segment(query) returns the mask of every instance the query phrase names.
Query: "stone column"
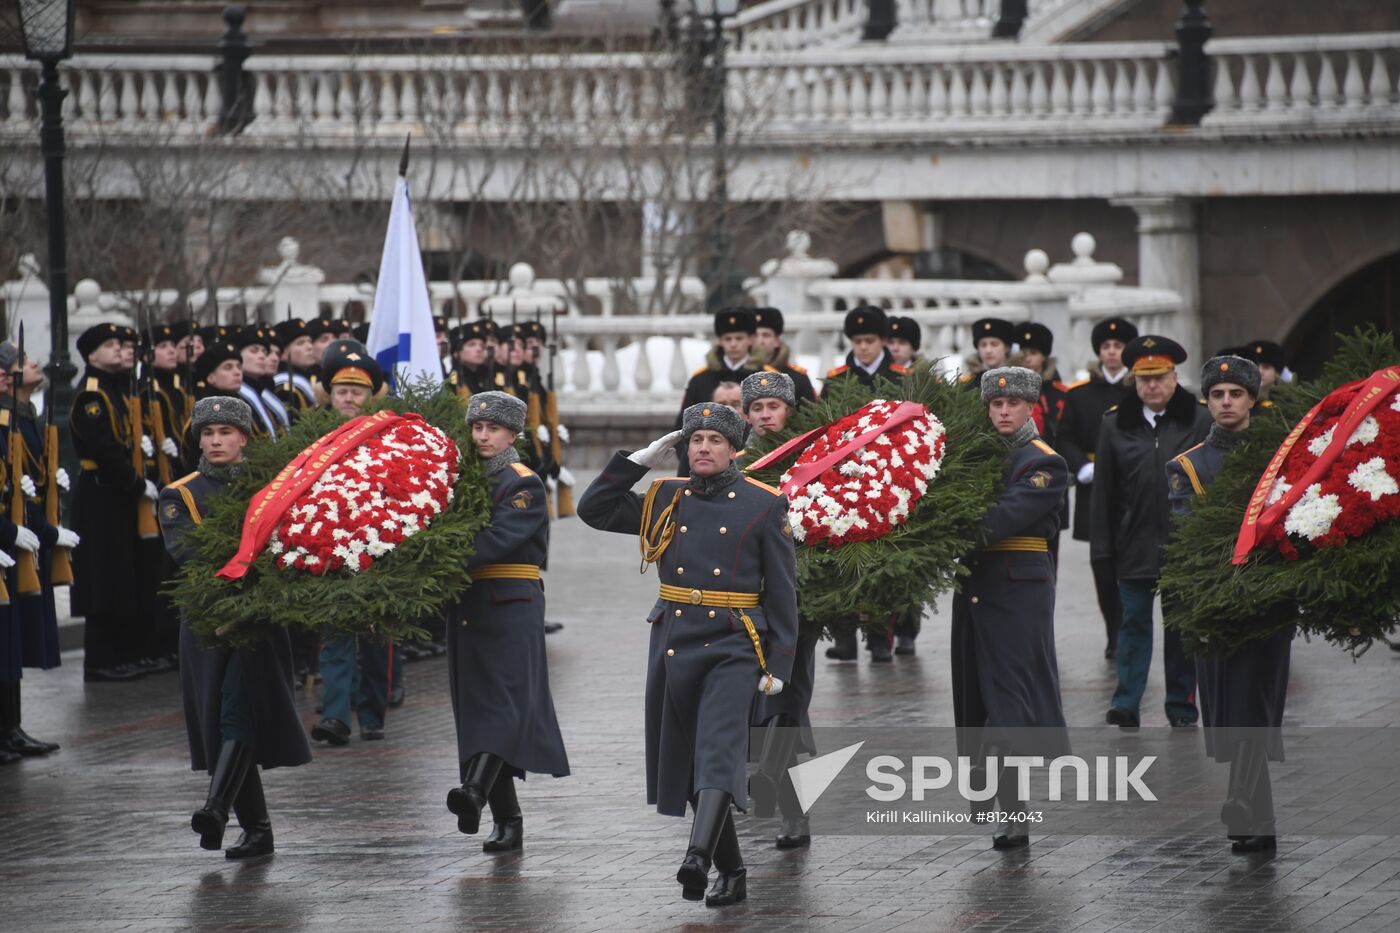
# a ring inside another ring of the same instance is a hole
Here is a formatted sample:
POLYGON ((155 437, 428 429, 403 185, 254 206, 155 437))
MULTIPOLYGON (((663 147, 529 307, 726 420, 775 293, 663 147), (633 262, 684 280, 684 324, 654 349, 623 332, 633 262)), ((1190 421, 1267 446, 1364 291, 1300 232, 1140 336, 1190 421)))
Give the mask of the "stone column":
MULTIPOLYGON (((1186 199, 1171 197, 1118 198, 1112 204, 1131 207, 1138 216, 1139 258, 1139 285, 1145 288, 1160 288, 1173 290, 1181 296, 1183 310, 1173 335, 1188 352, 1188 362, 1182 373, 1189 374, 1204 362, 1200 284, 1199 234, 1194 203, 1186 199)), ((1189 378, 1183 381, 1196 382, 1189 378)))

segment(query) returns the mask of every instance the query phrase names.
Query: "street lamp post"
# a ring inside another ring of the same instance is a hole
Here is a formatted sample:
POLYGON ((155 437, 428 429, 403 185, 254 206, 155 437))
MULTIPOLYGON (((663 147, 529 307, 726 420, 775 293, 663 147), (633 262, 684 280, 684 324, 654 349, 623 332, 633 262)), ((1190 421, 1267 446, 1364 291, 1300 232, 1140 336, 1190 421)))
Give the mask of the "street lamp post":
MULTIPOLYGON (((72 399, 72 383, 77 371, 69 356, 68 343, 67 283, 63 164, 65 148, 61 106, 67 92, 60 86, 57 67, 59 61, 71 56, 75 0, 16 0, 25 57, 41 63, 41 79, 37 93, 41 115, 40 144, 45 166, 45 192, 48 252, 48 277, 51 347, 50 358, 46 371, 51 387, 49 402, 54 408, 54 423, 63 424, 72 399)), ((68 433, 61 427, 60 437, 68 433)))
POLYGON ((707 304, 712 311, 728 306, 737 301, 742 292, 742 278, 735 267, 732 237, 728 228, 727 157, 726 141, 727 133, 725 39, 723 29, 724 20, 738 12, 738 0, 694 0, 694 13, 698 18, 708 21, 711 27, 709 41, 711 60, 709 91, 714 133, 713 174, 711 193, 713 220, 708 267, 703 276, 708 286, 707 304))

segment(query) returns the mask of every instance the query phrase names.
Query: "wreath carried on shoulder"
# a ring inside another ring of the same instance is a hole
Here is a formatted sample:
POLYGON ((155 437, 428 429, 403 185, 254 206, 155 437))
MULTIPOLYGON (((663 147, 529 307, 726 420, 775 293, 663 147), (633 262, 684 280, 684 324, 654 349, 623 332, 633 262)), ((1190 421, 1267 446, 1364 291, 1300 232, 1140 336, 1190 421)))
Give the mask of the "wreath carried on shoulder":
POLYGON ((873 389, 852 380, 832 384, 823 402, 802 402, 782 433, 754 440, 750 447, 752 475, 788 493, 790 518, 797 544, 799 601, 804 634, 842 633, 859 625, 886 626, 893 616, 934 601, 966 573, 958 560, 973 548, 980 523, 1000 492, 1004 448, 991 426, 978 394, 941 378, 928 367, 918 367, 897 385, 881 379, 873 389))
POLYGON ((201 636, 234 644, 247 643, 264 626, 275 625, 390 640, 410 640, 427 636, 421 626, 458 598, 470 583, 464 565, 476 534, 489 523, 488 488, 470 439, 462 400, 426 384, 404 388, 403 397, 382 399, 367 407, 368 417, 350 420, 330 409, 308 410, 282 437, 248 444, 241 473, 210 504, 201 524, 189 530, 186 542, 199 556, 184 563, 169 590, 172 600, 201 636), (277 520, 250 537, 249 504, 270 503, 277 520), (329 463, 307 464, 325 453, 329 463), (338 437, 342 447, 326 454, 338 437), (279 492, 286 496, 279 504, 271 501, 279 492))
POLYGON ((1271 407, 1254 409, 1247 439, 1227 457, 1218 476, 1188 516, 1179 521, 1168 547, 1160 586, 1174 606, 1165 623, 1181 633, 1189 652, 1226 655, 1249 641, 1297 628, 1358 653, 1394 629, 1400 614, 1400 514, 1400 373, 1400 354, 1394 335, 1371 329, 1339 337, 1339 349, 1318 380, 1275 388, 1271 407))

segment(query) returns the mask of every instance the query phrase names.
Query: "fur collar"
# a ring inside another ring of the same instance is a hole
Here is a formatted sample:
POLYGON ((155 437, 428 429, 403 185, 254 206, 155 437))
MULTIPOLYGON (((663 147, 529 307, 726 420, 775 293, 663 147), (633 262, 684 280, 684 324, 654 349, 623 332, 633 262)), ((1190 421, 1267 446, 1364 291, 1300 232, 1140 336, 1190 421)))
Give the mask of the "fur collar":
MULTIPOLYGON (((1056 358, 1052 356, 1047 356, 1039 372, 1045 386, 1060 381, 1056 358)), ((1024 355, 1019 352, 1008 358, 1007 366, 1024 366, 1024 355)))
MULTIPOLYGON (((1189 425, 1194 421, 1198 403, 1195 395, 1179 386, 1169 401, 1164 413, 1167 419, 1189 425)), ((1149 427, 1143 415, 1143 405, 1135 393, 1117 407, 1116 422, 1120 429, 1127 430, 1149 427)))
MULTIPOLYGON (((706 356, 706 365, 709 370, 720 372, 731 371, 724 361, 722 352, 718 344, 711 347, 706 356)), ((764 363, 762 352, 755 344, 744 364, 746 368, 757 371, 762 370, 764 363)))
POLYGON ((791 348, 788 344, 784 342, 777 348, 766 363, 780 370, 788 367, 791 353, 791 348))
MULTIPOLYGON (((1102 364, 1096 360, 1086 367, 1091 382, 1106 382, 1102 370, 1102 364)), ((1131 391, 1134 386, 1134 378, 1132 373, 1128 372, 1116 385, 1123 388, 1131 391)))

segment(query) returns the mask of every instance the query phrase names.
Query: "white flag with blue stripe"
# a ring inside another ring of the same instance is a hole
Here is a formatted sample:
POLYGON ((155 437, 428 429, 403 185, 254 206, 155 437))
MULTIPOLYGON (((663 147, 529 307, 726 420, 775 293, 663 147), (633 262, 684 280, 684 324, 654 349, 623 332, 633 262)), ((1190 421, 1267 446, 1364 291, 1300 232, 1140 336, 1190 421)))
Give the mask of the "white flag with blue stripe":
POLYGON ((406 179, 401 175, 396 182, 366 347, 383 369, 393 391, 402 383, 413 384, 425 378, 440 382, 442 374, 430 302, 406 179))

